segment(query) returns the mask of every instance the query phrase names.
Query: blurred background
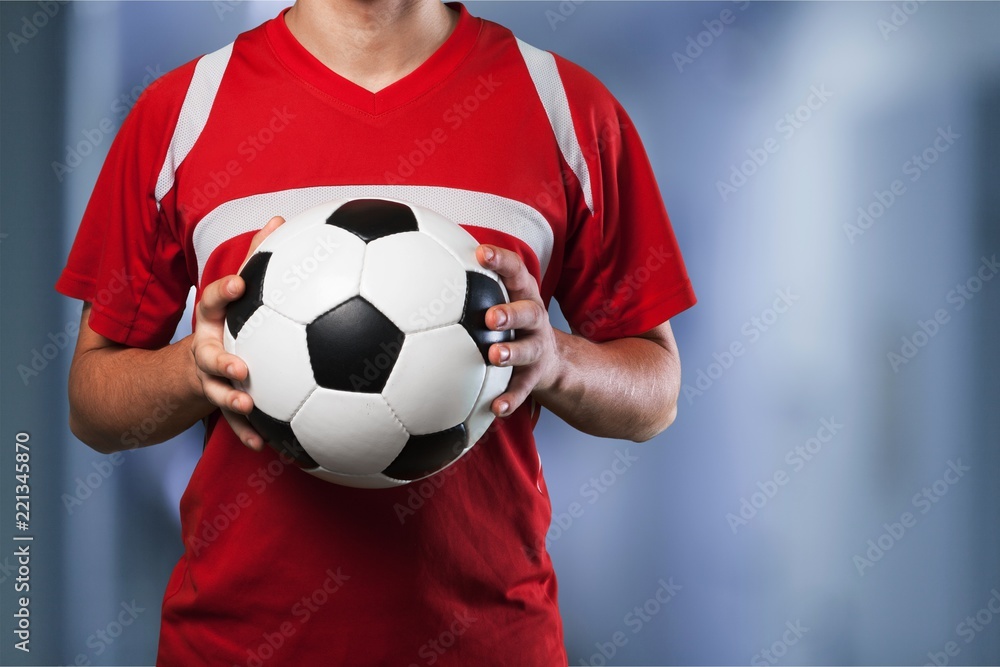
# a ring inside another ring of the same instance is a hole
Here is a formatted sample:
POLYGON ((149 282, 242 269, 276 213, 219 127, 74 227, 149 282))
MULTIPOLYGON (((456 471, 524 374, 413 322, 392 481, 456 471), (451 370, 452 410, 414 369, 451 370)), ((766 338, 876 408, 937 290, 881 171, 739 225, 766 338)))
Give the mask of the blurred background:
MULTIPOLYGON (((555 516, 547 541, 558 575, 570 664, 968 664, 1000 664, 1000 264, 1000 4, 971 2, 567 2, 470 2, 471 12, 509 26, 521 39, 572 59, 597 75, 625 105, 644 139, 700 301, 673 321, 685 368, 678 420, 666 433, 642 445, 585 437, 546 413, 536 431, 555 516)), ((213 2, 5 2, 0 6, 2 75, 0 271, 2 308, 2 531, 7 545, 0 552, 2 664, 153 664, 165 580, 181 552, 177 501, 201 450, 200 426, 169 443, 110 458, 94 453, 68 433, 65 386, 80 307, 52 290, 111 138, 136 96, 152 79, 276 15, 282 4, 220 0, 213 2), (32 652, 14 651, 13 456, 15 433, 30 432, 32 451, 32 652), (124 604, 135 621, 116 625, 124 604)))

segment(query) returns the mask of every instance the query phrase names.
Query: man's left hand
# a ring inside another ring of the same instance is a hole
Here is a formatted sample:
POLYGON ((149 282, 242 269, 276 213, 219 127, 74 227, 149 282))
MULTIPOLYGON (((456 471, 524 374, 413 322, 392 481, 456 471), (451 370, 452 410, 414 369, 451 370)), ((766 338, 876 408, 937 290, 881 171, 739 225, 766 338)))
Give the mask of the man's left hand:
POLYGON ((507 390, 493 401, 490 409, 501 418, 511 414, 535 391, 549 390, 557 383, 560 366, 556 332, 551 325, 547 311, 540 296, 538 285, 519 255, 509 250, 484 244, 477 248, 477 258, 481 265, 497 273, 507 290, 510 303, 491 307, 486 314, 486 326, 497 331, 516 330, 515 341, 492 344, 488 355, 491 363, 498 366, 513 366, 514 370, 507 390))

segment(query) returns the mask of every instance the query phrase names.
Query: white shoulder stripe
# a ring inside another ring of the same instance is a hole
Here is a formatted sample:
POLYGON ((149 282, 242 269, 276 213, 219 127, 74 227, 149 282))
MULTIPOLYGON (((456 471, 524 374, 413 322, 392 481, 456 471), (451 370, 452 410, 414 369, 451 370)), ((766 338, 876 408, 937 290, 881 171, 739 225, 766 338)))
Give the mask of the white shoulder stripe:
POLYGON ((548 118, 564 158, 580 182, 588 209, 593 213, 594 209, 590 172, 575 131, 566 93, 553 55, 517 39, 517 43, 530 75, 548 118))
POLYGON ((156 183, 155 194, 158 207, 163 198, 174 184, 175 173, 194 145, 205 126, 232 52, 233 42, 226 46, 199 59, 182 105, 179 117, 163 164, 156 183))
POLYGON ((543 279, 553 251, 554 237, 551 226, 539 211, 522 202, 489 193, 437 186, 387 185, 349 185, 345 186, 319 186, 291 189, 254 195, 228 201, 209 212, 198 222, 193 234, 193 243, 198 266, 198 279, 200 284, 208 258, 222 244, 235 236, 260 229, 271 217, 279 215, 287 219, 311 207, 328 201, 352 198, 385 198, 405 200, 432 209, 449 219, 467 225, 492 229, 520 239, 535 253, 543 279))

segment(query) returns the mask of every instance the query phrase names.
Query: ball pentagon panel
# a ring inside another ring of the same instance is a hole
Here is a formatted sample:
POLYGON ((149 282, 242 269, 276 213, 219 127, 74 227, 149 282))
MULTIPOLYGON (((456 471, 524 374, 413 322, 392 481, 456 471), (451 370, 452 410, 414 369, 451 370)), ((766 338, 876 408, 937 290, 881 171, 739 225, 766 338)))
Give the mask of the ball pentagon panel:
POLYGON ((326 224, 343 229, 353 234, 366 243, 395 234, 417 231, 417 222, 411 207, 404 203, 382 199, 355 199, 342 204, 327 218, 326 224))
POLYGON ((268 252, 258 252, 248 258, 238 274, 244 280, 245 288, 242 296, 227 307, 226 316, 226 326, 231 337, 235 339, 244 325, 263 304, 264 279, 272 254, 268 252))
POLYGON ((306 327, 309 357, 316 382, 321 387, 346 391, 377 393, 383 389, 392 371, 404 342, 404 334, 384 315, 363 297, 357 296, 323 314, 306 327))
POLYGON ((414 481, 439 472, 458 459, 467 448, 468 438, 465 425, 461 424, 438 432, 411 436, 395 459, 383 472, 388 477, 410 481, 414 481))

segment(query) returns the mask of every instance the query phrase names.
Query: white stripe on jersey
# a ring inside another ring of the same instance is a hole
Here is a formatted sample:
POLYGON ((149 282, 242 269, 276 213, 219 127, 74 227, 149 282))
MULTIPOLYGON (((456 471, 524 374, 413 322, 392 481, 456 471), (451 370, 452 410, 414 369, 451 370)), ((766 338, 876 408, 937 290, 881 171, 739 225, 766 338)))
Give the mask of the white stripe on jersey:
POLYGON ((155 196, 158 208, 163 198, 173 186, 175 173, 194 145, 205 126, 232 52, 233 42, 218 50, 200 58, 195 67, 166 156, 158 177, 155 190, 155 196))
POLYGON ((553 55, 517 39, 517 44, 548 118, 556 139, 564 158, 580 182, 587 207, 592 215, 594 211, 592 188, 589 168, 584 156, 574 127, 567 96, 553 55))
POLYGON ((539 262, 543 279, 552 253, 554 241, 552 228, 540 212, 524 203, 493 194, 447 187, 399 185, 352 185, 348 186, 322 186, 291 189, 254 195, 225 202, 205 215, 198 223, 193 233, 193 243, 198 265, 198 280, 200 284, 207 260, 220 245, 237 235, 260 229, 271 217, 279 215, 287 219, 313 206, 337 199, 383 197, 404 200, 434 210, 449 219, 465 225, 492 229, 520 239, 533 251, 539 262))

